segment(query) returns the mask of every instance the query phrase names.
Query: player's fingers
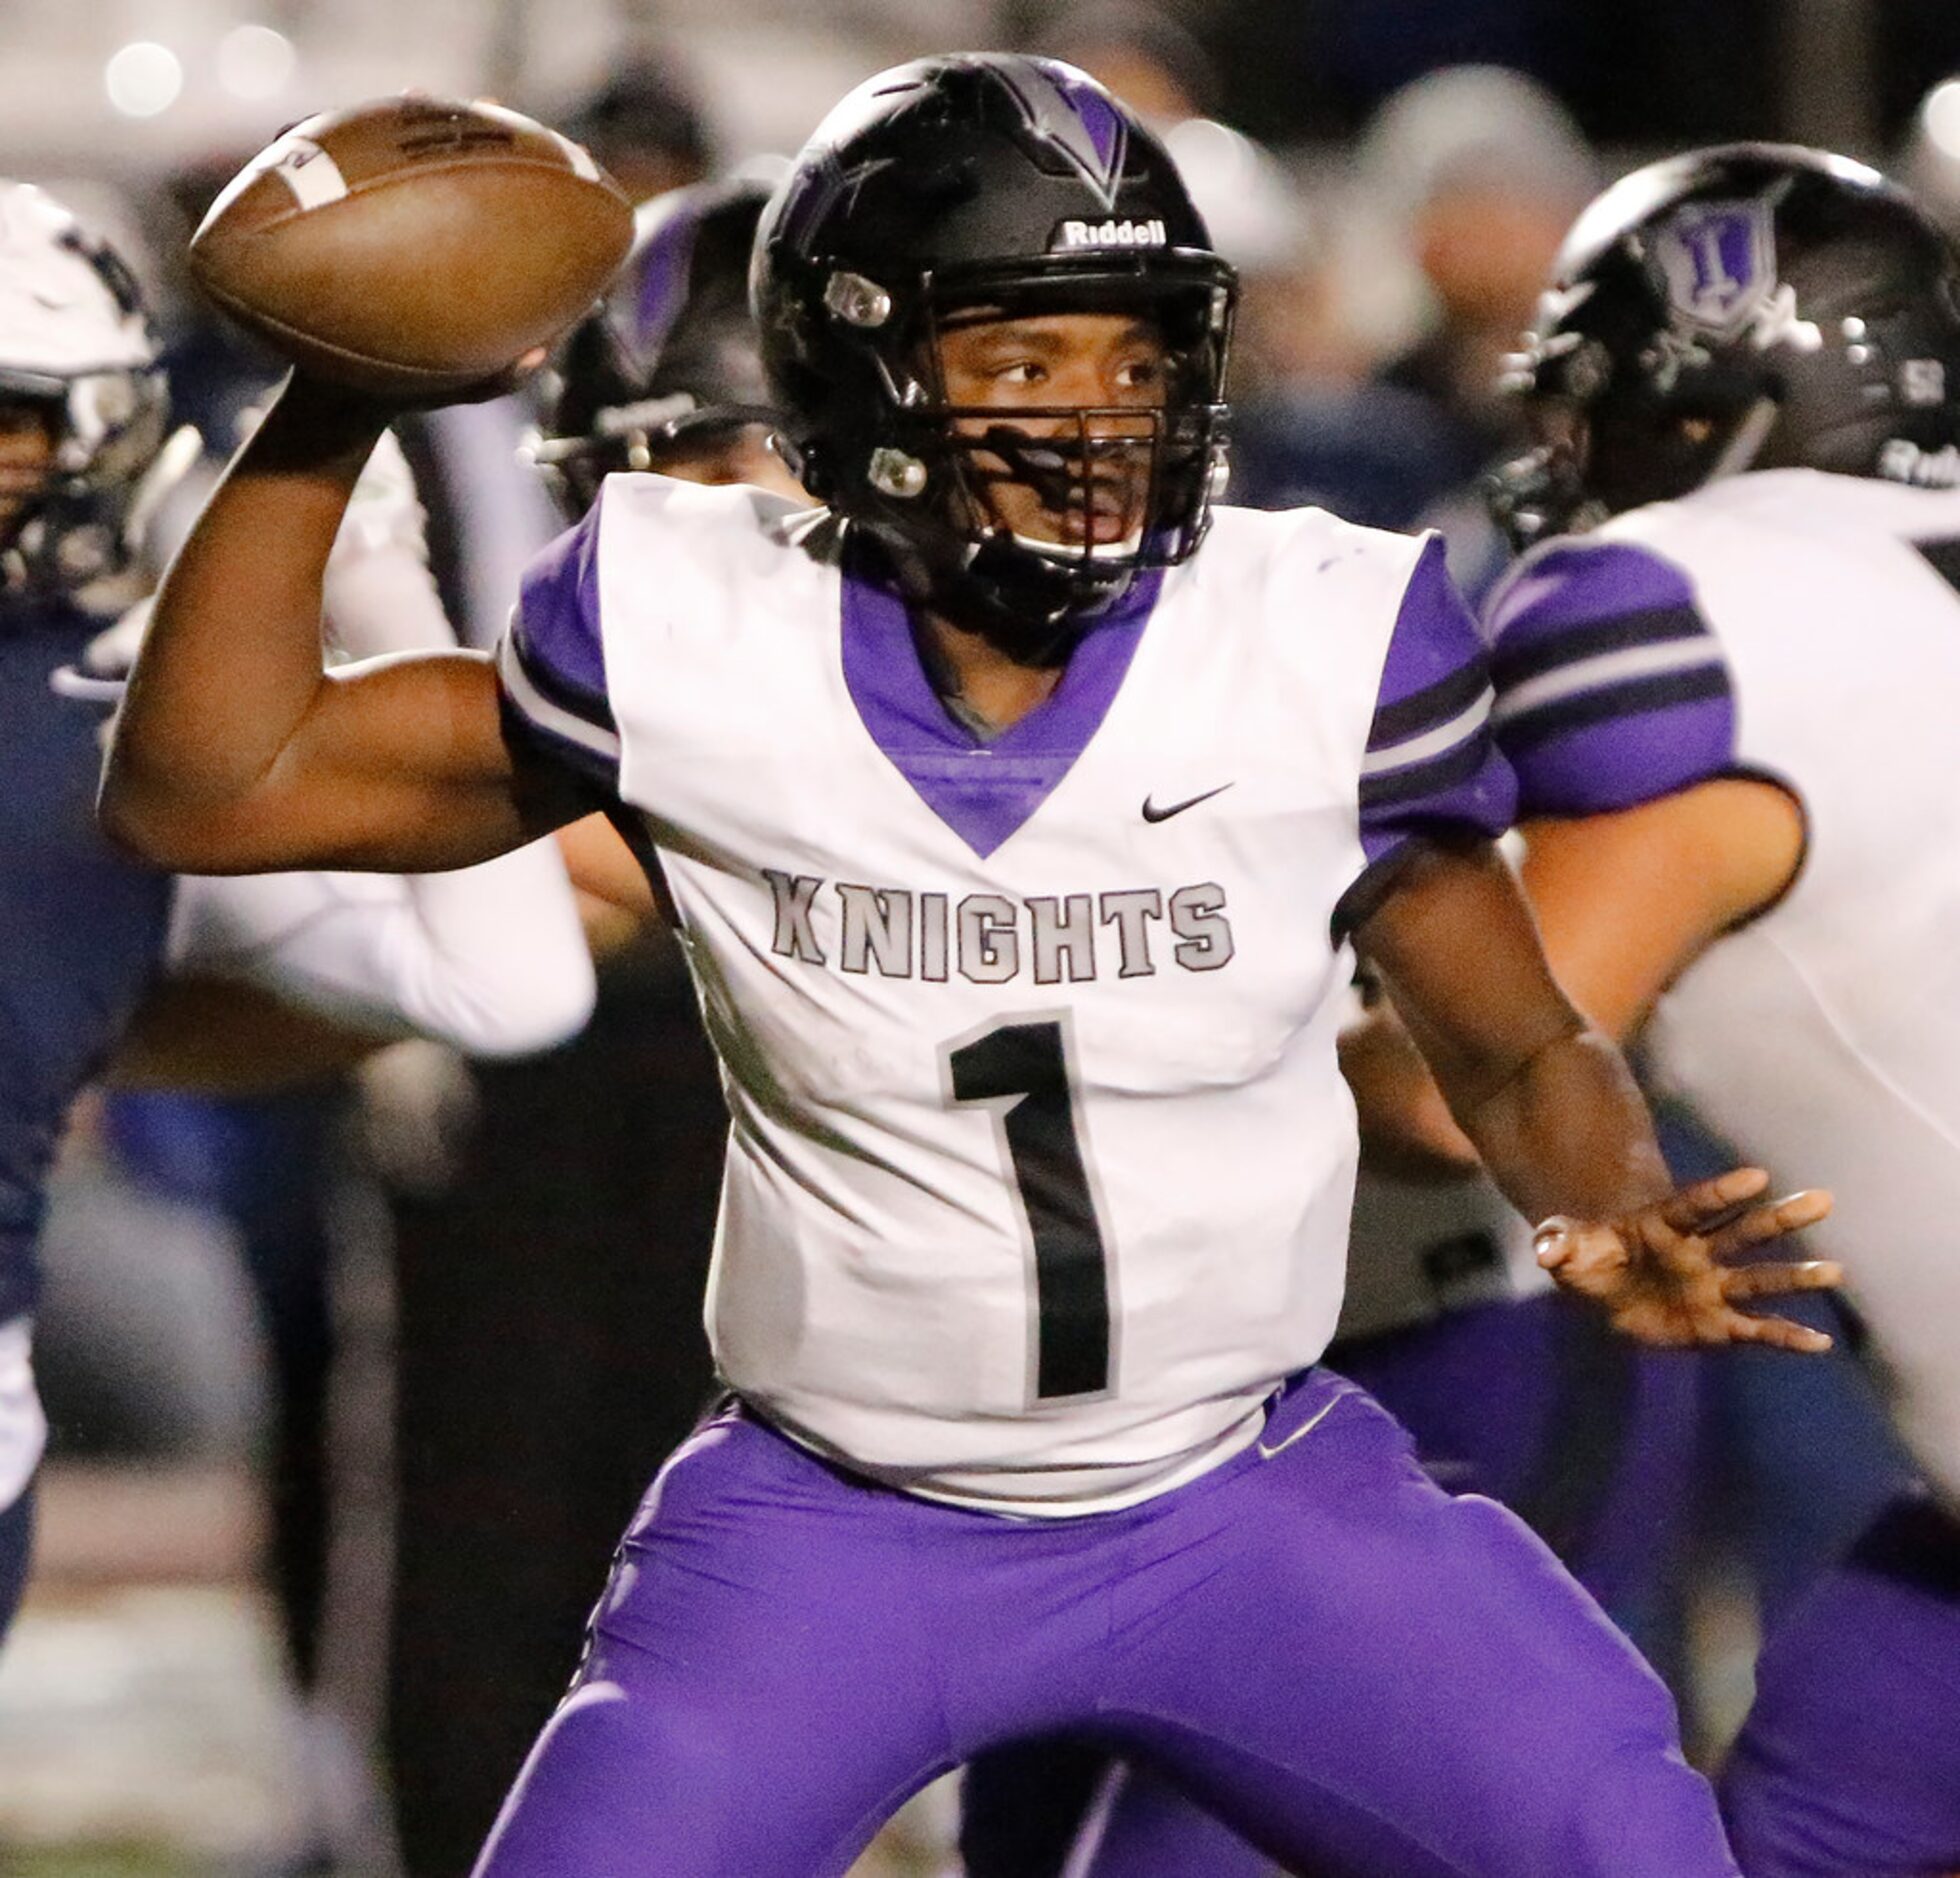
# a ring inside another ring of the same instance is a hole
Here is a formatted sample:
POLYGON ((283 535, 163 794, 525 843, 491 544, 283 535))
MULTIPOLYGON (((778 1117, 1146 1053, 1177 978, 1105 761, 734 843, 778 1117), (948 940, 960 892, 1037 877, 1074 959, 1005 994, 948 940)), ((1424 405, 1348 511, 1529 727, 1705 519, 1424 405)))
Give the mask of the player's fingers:
POLYGON ((1711 1248, 1718 1259, 1726 1259, 1787 1234, 1814 1225, 1830 1214, 1833 1196, 1826 1190, 1805 1190, 1752 1209, 1711 1235, 1711 1248))
POLYGON ((1684 1187, 1648 1210, 1676 1233, 1704 1233, 1723 1222, 1735 1209, 1759 1197, 1770 1184, 1766 1170, 1744 1166, 1684 1187))
POLYGON ((1721 1293, 1731 1303, 1791 1292, 1830 1289, 1842 1284, 1842 1267, 1832 1261, 1815 1260, 1786 1262, 1772 1261, 1726 1269, 1721 1274, 1721 1293))
POLYGON ((1773 1316, 1757 1316, 1731 1311, 1727 1325, 1727 1341, 1746 1342, 1803 1354, 1821 1354, 1831 1349, 1833 1340, 1828 1334, 1785 1318, 1773 1316))

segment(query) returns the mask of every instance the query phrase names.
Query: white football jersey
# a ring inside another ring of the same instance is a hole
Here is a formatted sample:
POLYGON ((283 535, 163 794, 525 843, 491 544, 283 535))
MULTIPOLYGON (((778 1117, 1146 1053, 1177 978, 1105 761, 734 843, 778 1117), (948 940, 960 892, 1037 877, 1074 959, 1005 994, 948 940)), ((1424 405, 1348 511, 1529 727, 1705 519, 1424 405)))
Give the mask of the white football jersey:
POLYGON ((1335 911, 1378 854, 1357 807, 1364 768, 1405 801, 1482 775, 1486 818, 1502 823, 1510 792, 1490 784, 1486 686, 1474 637, 1395 659, 1436 545, 1352 528, 1321 514, 1220 513, 1206 547, 1080 644, 1053 699, 989 743, 958 729, 924 678, 902 601, 857 567, 834 522, 758 494, 615 476, 593 516, 535 570, 499 659, 510 707, 554 751, 612 784, 670 896, 723 1072, 733 1121, 707 1316, 726 1381, 791 1435, 859 1470, 923 1494, 1025 1512, 1076 1512, 1138 1500, 1190 1477, 1250 1440, 1272 1386, 1319 1355, 1337 1317, 1355 1157, 1354 1118, 1332 1047, 1350 967, 1335 911), (1400 666, 1416 695, 1378 713, 1387 668, 1400 666))
POLYGON ((1960 494, 1789 469, 1737 476, 1677 501, 1632 512, 1563 551, 1567 592, 1581 592, 1587 555, 1641 550, 1683 573, 1710 638, 1679 629, 1636 646, 1594 621, 1576 659, 1562 664, 1541 633, 1531 696, 1516 710, 1501 675, 1498 713, 1509 728, 1566 713, 1566 728, 1515 754, 1531 811, 1534 761, 1563 749, 1573 777, 1589 738, 1597 780, 1646 733, 1611 728, 1613 689, 1672 682, 1676 753, 1717 734, 1715 681, 1724 674, 1734 702, 1728 767, 1781 779, 1801 801, 1809 828, 1804 865, 1784 899, 1699 959, 1663 999, 1646 1037, 1652 1072, 1691 1101, 1716 1130, 1782 1181, 1832 1187, 1835 1213, 1809 1236, 1816 1252, 1843 1259, 1850 1294, 1893 1386, 1901 1430, 1924 1466, 1960 1499, 1960 874, 1960 746, 1951 721, 1960 690, 1960 494))

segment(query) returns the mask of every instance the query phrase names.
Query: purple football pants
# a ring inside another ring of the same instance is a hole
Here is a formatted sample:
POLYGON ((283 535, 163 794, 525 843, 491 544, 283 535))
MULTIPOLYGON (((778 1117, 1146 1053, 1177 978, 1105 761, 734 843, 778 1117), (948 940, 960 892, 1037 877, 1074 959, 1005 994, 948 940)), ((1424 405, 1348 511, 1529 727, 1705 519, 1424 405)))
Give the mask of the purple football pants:
MULTIPOLYGON (((1587 1591, 1636 1642, 1653 1629, 1668 1572, 1678 1569, 1680 1533, 1690 1501, 1698 1370, 1692 1354, 1639 1351, 1562 1297, 1547 1295, 1455 1311, 1433 1322, 1339 1346, 1329 1360, 1387 1407, 1409 1431, 1431 1475, 1451 1491, 1488 1494, 1516 1510, 1551 1544, 1587 1591)), ((1200 1812, 1148 1768, 1113 1769, 1072 1744, 1048 1743, 992 1756, 969 1770, 963 1795, 962 1853, 972 1878, 1266 1878, 1271 1861, 1200 1812)))
POLYGON ((1749 1878, 1928 1878, 1960 1872, 1960 1525, 1926 1501, 1904 1501, 1887 1510, 1845 1561, 1797 1600, 1771 1634, 1758 1665, 1756 1701, 1720 1782, 1737 1856, 1749 1878))
POLYGON ((1671 1698, 1523 1524, 1487 1500, 1448 1497, 1420 1471, 1402 1428, 1353 1383, 1315 1370, 1283 1392, 1258 1443, 1197 1482, 1133 1509, 1060 1521, 1024 1521, 932 1505, 855 1479, 818 1461, 738 1407, 709 1421, 662 1470, 623 1542, 574 1685, 525 1766, 477 1868, 478 1878, 816 1878, 841 1874, 908 1794, 995 1743, 1053 1733, 1089 1739, 1166 1772, 1220 1819, 1289 1868, 1348 1878, 1735 1878, 1710 1790, 1679 1756, 1671 1698))

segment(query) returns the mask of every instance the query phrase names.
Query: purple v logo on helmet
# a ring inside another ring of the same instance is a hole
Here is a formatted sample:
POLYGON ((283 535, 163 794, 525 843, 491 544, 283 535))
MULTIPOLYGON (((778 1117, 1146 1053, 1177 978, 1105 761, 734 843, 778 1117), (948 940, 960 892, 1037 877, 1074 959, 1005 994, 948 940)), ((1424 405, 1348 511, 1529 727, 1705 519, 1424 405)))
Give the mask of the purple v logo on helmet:
POLYGON ((1715 334, 1728 335, 1740 329, 1764 303, 1777 284, 1771 203, 1760 198, 1728 201, 1704 201, 1686 205, 1655 234, 1653 255, 1664 282, 1669 305, 1680 322, 1715 334))
POLYGON ((1127 129, 1124 119, 1105 94, 1085 75, 1058 60, 1018 59, 993 68, 1024 110, 1029 127, 1042 141, 1063 155, 1098 195, 1106 208, 1114 209, 1127 152, 1127 129))

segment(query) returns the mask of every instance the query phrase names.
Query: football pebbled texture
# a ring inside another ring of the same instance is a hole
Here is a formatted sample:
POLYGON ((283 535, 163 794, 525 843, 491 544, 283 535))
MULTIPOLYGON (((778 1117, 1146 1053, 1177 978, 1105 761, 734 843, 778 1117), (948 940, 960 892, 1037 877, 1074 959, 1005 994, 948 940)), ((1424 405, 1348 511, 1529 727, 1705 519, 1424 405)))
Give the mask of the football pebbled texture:
POLYGON ((557 337, 587 312, 625 258, 633 233, 632 205, 582 148, 546 127, 505 108, 408 95, 321 114, 292 127, 249 164, 216 199, 189 245, 191 274, 213 302, 291 361, 316 375, 377 395, 436 400, 506 371, 522 354, 557 337))

